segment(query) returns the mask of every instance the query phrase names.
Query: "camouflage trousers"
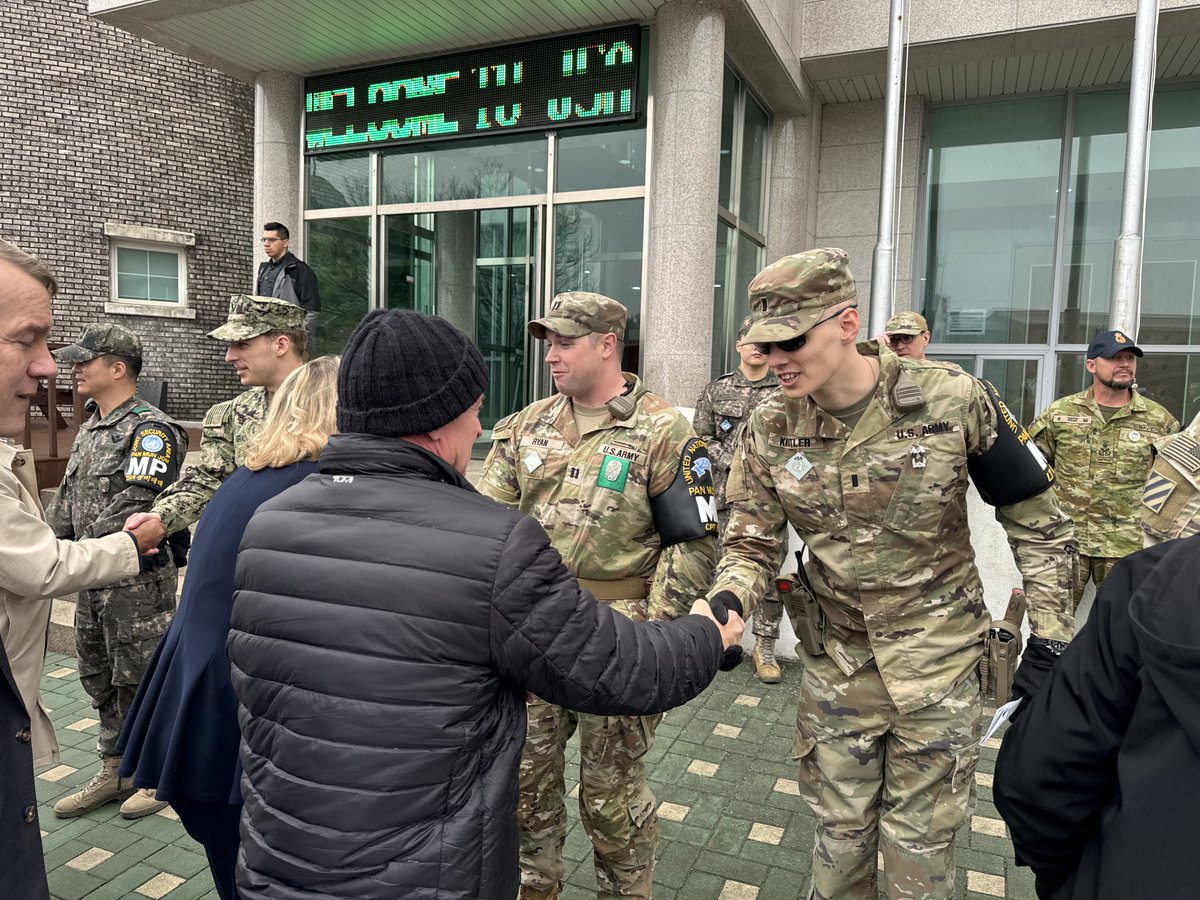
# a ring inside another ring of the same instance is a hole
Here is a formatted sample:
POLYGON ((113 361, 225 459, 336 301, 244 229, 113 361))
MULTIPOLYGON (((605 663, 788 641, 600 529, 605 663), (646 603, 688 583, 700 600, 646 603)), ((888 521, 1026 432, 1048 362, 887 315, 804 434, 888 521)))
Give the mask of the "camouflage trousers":
POLYGON ((1119 560, 1113 558, 1089 556, 1080 554, 1078 560, 1078 571, 1072 596, 1072 609, 1077 610, 1082 600, 1089 579, 1094 582, 1098 590, 1111 569, 1119 560))
POLYGON ((101 756, 116 756, 116 743, 140 682, 173 615, 177 581, 175 571, 172 567, 168 576, 156 581, 142 581, 113 588, 80 592, 77 597, 75 624, 78 667, 81 683, 91 698, 100 720, 97 748, 101 756))
POLYGON ((844 675, 827 656, 808 657, 801 682, 793 758, 798 761, 801 791, 817 818, 811 897, 817 900, 877 900, 877 854, 881 854, 888 900, 946 900, 955 896, 953 844, 956 831, 969 817, 973 776, 978 760, 982 721, 979 685, 974 677, 962 681, 940 702, 907 714, 896 712, 873 660, 849 677, 844 675))
POLYGON ((637 717, 602 717, 573 712, 533 697, 528 704, 527 737, 520 766, 519 822, 521 881, 532 888, 546 889, 561 884, 564 872, 563 851, 567 830, 564 775, 564 750, 576 727, 580 732, 580 771, 579 804, 581 820, 591 840, 600 898, 619 897, 650 898, 659 828, 654 797, 647 784, 643 756, 650 750, 661 715, 637 717))
MULTIPOLYGON (((779 635, 779 627, 783 612, 783 605, 773 577, 765 594, 757 603, 752 614, 751 630, 754 635, 778 640, 779 635)), ((729 508, 718 510, 719 533, 723 535, 729 516, 729 508)), ((720 559, 724 544, 719 540, 716 558, 720 559)))

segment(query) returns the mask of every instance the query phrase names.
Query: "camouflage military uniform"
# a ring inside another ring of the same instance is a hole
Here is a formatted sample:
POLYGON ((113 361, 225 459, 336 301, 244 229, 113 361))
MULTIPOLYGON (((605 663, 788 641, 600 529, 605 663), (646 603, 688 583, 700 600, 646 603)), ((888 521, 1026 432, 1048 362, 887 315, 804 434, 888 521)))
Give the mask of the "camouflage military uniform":
MULTIPOLYGON (((175 477, 188 444, 186 432, 165 414, 135 395, 102 417, 97 410, 76 435, 62 484, 46 508, 47 520, 59 539, 85 539, 120 531, 128 515, 146 511, 160 491, 175 477)), ((166 548, 161 549, 151 570, 103 588, 79 592, 75 620, 79 676, 101 718, 98 748, 102 756, 116 756, 116 742, 139 683, 176 606, 177 571, 166 548)))
MULTIPOLYGON (((732 513, 711 594, 730 589, 745 602, 759 595, 786 550, 785 525, 790 522, 811 551, 807 572, 824 615, 826 655, 808 658, 801 684, 793 758, 798 762, 802 792, 818 818, 811 897, 876 900, 876 856, 881 852, 889 898, 948 898, 954 896, 953 838, 969 813, 971 783, 977 760, 982 714, 976 668, 990 621, 970 542, 966 505, 968 459, 986 453, 998 439, 999 413, 979 381, 937 361, 904 360, 870 342, 857 350, 878 364, 880 379, 853 430, 805 397, 789 398, 782 390, 756 407, 733 462, 726 491, 732 513)), ((1060 511, 1052 489, 997 510, 1025 581, 1034 635, 1068 641, 1074 629, 1068 607, 1075 552, 1070 522, 1060 511)), ((843 250, 821 250, 786 258, 760 273, 749 289, 755 322, 746 339, 779 342, 806 331, 829 309, 856 298, 843 250)))
MULTIPOLYGON (((713 465, 720 529, 722 534, 728 522, 728 503, 725 497, 725 485, 734 450, 752 410, 779 387, 773 374, 768 371, 765 377, 753 383, 738 368, 707 384, 697 402, 692 423, 698 436, 707 441, 713 465)), ((778 639, 779 623, 782 617, 782 603, 772 580, 753 617, 753 634, 778 639)))
POLYGON ((1142 547, 1139 523, 1139 500, 1154 458, 1153 443, 1178 430, 1179 423, 1165 408, 1131 388, 1131 399, 1106 419, 1095 399, 1092 386, 1083 391, 1059 399, 1050 404, 1030 427, 1029 432, 1056 472, 1056 491, 1063 509, 1073 520, 1080 549, 1080 569, 1072 602, 1077 608, 1090 575, 1099 588, 1113 563, 1142 547))
MULTIPOLYGON (((634 375, 626 374, 637 410, 623 422, 610 415, 598 429, 580 436, 569 397, 558 395, 533 404, 497 424, 479 488, 487 496, 528 513, 541 523, 567 566, 593 593, 636 621, 669 619, 687 613, 692 602, 708 589, 715 539, 691 540, 662 550, 648 500, 674 482, 687 449, 698 442, 686 420, 664 399, 645 391, 634 375)), ((539 701, 529 703, 527 741, 519 773, 522 882, 534 888, 550 888, 562 881, 562 850, 566 834, 563 748, 578 724, 581 734, 580 813, 595 850, 596 871, 602 895, 650 896, 658 826, 653 795, 646 783, 644 761, 660 717, 601 717, 579 714, 539 701)))
POLYGON ((217 404, 210 408, 203 421, 199 462, 188 467, 181 478, 159 496, 151 510, 160 514, 167 533, 172 535, 196 522, 214 493, 228 476, 243 463, 247 447, 260 431, 268 410, 269 398, 265 388, 257 387, 245 391, 234 399, 217 404))
POLYGON ((1178 434, 1160 440, 1156 445, 1157 454, 1143 489, 1141 515, 1144 543, 1148 547, 1166 540, 1192 536, 1200 532, 1200 414, 1178 434))
MULTIPOLYGON (((215 492, 229 475, 243 463, 247 447, 260 430, 269 406, 270 398, 264 387, 252 387, 231 400, 216 404, 208 411, 203 422, 199 463, 186 469, 182 477, 158 498, 151 510, 160 515, 167 534, 174 534, 196 522, 215 492)), ((209 333, 210 338, 225 341, 243 341, 277 330, 303 332, 305 311, 297 305, 277 299, 247 295, 235 295, 231 298, 226 323, 209 333)))

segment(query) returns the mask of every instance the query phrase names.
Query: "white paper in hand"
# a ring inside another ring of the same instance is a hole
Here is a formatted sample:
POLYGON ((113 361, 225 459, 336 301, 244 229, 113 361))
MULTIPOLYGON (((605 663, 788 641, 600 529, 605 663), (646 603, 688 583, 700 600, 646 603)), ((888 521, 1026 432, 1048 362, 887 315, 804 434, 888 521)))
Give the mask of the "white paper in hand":
POLYGON ((1024 698, 1018 698, 1007 703, 997 708, 993 717, 980 742, 981 745, 995 734, 1003 724, 1009 720, 1023 701, 1024 698))

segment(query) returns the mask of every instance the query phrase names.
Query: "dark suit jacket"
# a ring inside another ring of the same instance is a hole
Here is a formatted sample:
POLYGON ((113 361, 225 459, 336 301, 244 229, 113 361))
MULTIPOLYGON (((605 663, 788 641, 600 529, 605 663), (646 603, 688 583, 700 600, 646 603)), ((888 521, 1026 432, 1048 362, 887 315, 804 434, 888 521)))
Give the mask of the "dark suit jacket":
POLYGON ((10 900, 47 900, 49 894, 45 872, 34 782, 30 733, 31 721, 16 685, 2 644, 0 644, 0 870, 3 882, 0 892, 10 900))

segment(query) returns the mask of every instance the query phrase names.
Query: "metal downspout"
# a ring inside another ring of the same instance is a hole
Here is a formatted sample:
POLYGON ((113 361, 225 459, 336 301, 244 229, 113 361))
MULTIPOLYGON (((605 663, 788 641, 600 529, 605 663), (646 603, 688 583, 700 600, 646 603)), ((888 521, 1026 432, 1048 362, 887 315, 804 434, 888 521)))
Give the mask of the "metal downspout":
POLYGON ((869 327, 868 335, 872 337, 882 332, 893 311, 895 274, 896 193, 898 174, 899 140, 905 58, 903 35, 906 0, 890 0, 890 14, 884 138, 881 167, 881 178, 877 242, 874 248, 871 281, 869 327))

